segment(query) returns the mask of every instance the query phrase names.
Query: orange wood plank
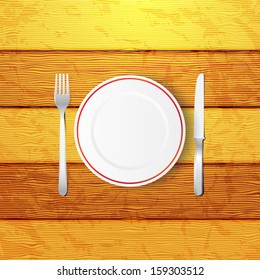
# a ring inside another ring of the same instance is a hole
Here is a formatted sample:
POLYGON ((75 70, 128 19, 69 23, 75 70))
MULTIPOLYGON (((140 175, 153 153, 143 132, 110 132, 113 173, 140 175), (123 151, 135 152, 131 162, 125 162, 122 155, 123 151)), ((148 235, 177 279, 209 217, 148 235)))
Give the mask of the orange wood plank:
POLYGON ((197 75, 201 72, 205 72, 205 106, 213 107, 218 106, 226 107, 241 106, 260 106, 259 92, 260 88, 260 52, 254 52, 163 52, 159 51, 145 52, 98 52, 0 52, 0 106, 54 106, 53 98, 54 80, 55 73, 68 72, 70 76, 71 94, 71 106, 78 106, 91 89, 104 80, 119 75, 131 74, 147 76, 159 82, 170 90, 178 100, 181 106, 194 106, 194 94, 197 75))
POLYGON ((0 221, 0 259, 147 259, 235 259, 258 260, 260 253, 260 221, 97 221, 0 221))
MULTIPOLYGON (((9 108, 2 108, 0 111, 0 125, 1 129, 0 140, 0 163, 53 163, 58 162, 59 140, 59 112, 57 108, 25 108, 21 109, 9 108)), ((204 163, 260 163, 260 147, 259 143, 260 133, 260 109, 243 109, 235 108, 229 109, 211 108, 205 110, 205 132, 206 134, 204 163)), ((178 162, 185 163, 193 163, 194 159, 195 144, 193 136, 193 109, 188 108, 183 110, 187 128, 187 134, 184 148, 181 156, 178 162)), ((77 109, 71 108, 66 111, 67 121, 67 158, 68 162, 82 162, 76 149, 74 138, 74 123, 77 109)))
POLYGON ((135 188, 116 187, 104 182, 87 170, 84 164, 68 164, 69 193, 65 198, 58 195, 58 164, 0 164, 0 219, 260 219, 260 174, 260 164, 235 164, 205 165, 204 173, 205 179, 205 194, 201 197, 196 197, 193 192, 193 164, 178 164, 164 177, 148 186, 135 188))

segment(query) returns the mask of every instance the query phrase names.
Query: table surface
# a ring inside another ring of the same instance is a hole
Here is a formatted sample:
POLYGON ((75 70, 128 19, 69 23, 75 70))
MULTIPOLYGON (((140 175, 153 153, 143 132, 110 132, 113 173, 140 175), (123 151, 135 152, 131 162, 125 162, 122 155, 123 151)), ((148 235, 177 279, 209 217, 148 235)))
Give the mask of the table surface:
POLYGON ((191 0, 117 1, 49 1, 22 0, 18 1, 1 1, 0 20, 0 128, 0 259, 260 259, 260 114, 260 8, 259 1, 212 0, 200 1, 191 0), (126 74, 141 75, 156 80, 170 90, 183 108, 187 127, 187 137, 183 152, 177 164, 162 178, 146 187, 132 188, 116 187, 102 181, 90 172, 80 160, 73 138, 73 126, 77 109, 85 96, 93 87, 108 78, 126 74), (71 102, 67 112, 67 149, 69 193, 66 197, 60 197, 57 191, 59 132, 59 113, 54 104, 53 95, 55 73, 70 73, 71 102), (193 114, 195 85, 197 77, 202 71, 205 75, 205 131, 206 135, 204 161, 205 195, 197 198, 193 193, 193 165, 195 146, 193 138, 193 114))

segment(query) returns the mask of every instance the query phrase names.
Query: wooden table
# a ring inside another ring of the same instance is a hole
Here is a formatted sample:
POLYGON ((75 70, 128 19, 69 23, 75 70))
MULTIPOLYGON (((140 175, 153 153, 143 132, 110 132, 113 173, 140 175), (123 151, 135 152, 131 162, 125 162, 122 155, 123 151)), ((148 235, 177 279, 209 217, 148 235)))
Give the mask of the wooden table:
POLYGON ((64 1, 8 0, 0 3, 0 128, 0 259, 259 259, 260 255, 260 56, 260 1, 210 0, 201 1, 189 0, 96 1, 70 0, 64 1), (187 137, 183 153, 177 164, 166 176, 146 187, 134 188, 123 188, 110 185, 95 177, 82 163, 77 153, 73 137, 73 126, 77 108, 90 89, 105 79, 124 74, 133 74, 146 76, 160 82, 172 92, 182 106, 187 124, 187 137), (206 82, 205 103, 206 140, 205 145, 205 196, 196 198, 193 193, 193 161, 194 155, 193 122, 194 93, 196 78, 200 72, 205 73, 206 82), (57 187, 58 167, 59 113, 53 102, 54 74, 66 72, 70 74, 71 94, 71 103, 67 113, 67 147, 69 194, 66 198, 58 196, 57 187))

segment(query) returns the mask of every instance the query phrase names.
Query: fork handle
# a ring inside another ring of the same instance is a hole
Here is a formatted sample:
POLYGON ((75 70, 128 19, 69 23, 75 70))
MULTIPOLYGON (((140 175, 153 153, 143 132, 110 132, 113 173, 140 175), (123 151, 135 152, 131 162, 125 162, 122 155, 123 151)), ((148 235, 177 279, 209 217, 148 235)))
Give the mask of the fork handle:
POLYGON ((196 148, 194 164, 194 191, 195 195, 200 196, 202 196, 204 192, 204 188, 203 163, 203 148, 204 142, 203 144, 204 139, 195 138, 196 144, 196 148))
POLYGON ((59 158, 59 188, 59 194, 62 196, 66 196, 68 188, 67 187, 67 177, 66 158, 66 143, 65 124, 65 111, 60 110, 60 139, 59 158))

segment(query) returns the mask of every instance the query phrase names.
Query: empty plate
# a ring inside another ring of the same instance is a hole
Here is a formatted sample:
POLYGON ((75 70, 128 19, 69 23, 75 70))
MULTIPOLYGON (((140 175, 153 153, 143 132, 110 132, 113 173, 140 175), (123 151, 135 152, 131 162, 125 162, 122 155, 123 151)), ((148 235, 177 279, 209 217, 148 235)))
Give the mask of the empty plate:
POLYGON ((148 78, 137 76, 119 76, 103 82, 92 90, 85 98, 80 106, 76 116, 74 133, 77 149, 81 158, 85 164, 92 172, 105 181, 120 186, 141 186, 152 182, 160 178, 170 170, 179 158, 185 141, 185 122, 182 111, 178 103, 171 93, 164 87, 158 83, 148 78))

